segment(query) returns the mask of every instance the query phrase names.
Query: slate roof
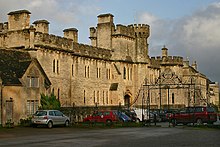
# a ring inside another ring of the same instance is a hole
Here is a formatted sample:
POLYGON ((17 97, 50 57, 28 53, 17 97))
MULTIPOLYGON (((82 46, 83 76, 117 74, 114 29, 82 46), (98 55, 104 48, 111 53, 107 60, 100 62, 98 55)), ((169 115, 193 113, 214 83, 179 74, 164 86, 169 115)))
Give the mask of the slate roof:
POLYGON ((3 85, 21 85, 21 83, 19 80, 24 74, 27 69, 31 63, 32 61, 30 56, 28 52, 16 51, 14 50, 0 49, 0 76, 3 85))

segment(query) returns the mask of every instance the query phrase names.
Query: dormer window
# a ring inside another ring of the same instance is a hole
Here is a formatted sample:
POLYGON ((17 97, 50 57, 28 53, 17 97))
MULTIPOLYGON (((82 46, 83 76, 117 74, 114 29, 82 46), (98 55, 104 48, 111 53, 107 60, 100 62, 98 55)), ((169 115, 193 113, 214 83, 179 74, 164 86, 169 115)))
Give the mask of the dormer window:
POLYGON ((27 76, 27 87, 33 87, 38 88, 39 86, 39 78, 37 77, 33 77, 29 76, 28 78, 27 76))

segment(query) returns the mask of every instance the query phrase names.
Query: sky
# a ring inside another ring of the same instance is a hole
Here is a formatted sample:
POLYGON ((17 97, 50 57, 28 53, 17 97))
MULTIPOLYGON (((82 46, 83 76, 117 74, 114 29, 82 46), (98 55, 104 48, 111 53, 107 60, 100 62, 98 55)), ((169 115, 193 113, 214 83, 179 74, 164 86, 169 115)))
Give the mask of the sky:
POLYGON ((120 24, 125 25, 134 24, 146 24, 150 25, 150 36, 148 40, 149 46, 149 56, 161 56, 161 48, 165 45, 168 50, 170 56, 182 56, 185 60, 189 60, 191 64, 196 61, 199 71, 208 77, 212 82, 220 82, 220 69, 218 65, 220 62, 220 0, 0 0, 0 22, 7 22, 7 14, 12 11, 25 9, 31 11, 31 24, 36 20, 45 19, 50 22, 50 28, 49 33, 54 35, 63 36, 63 30, 69 28, 74 28, 78 29, 79 43, 90 44, 89 37, 89 27, 97 27, 97 16, 101 14, 110 13, 114 15, 114 24, 120 24))

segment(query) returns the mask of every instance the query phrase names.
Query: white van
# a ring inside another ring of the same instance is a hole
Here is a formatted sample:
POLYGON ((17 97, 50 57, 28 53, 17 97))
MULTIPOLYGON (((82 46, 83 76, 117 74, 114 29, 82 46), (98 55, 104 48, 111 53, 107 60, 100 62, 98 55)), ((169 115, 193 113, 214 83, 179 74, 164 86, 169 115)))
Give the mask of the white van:
POLYGON ((149 113, 147 113, 148 111, 147 109, 135 108, 135 107, 132 110, 135 111, 136 114, 137 114, 137 117, 140 121, 143 121, 144 120, 145 121, 149 120, 149 113), (143 117, 142 117, 142 114, 143 114, 143 117), (142 119, 144 119, 142 120, 142 119))

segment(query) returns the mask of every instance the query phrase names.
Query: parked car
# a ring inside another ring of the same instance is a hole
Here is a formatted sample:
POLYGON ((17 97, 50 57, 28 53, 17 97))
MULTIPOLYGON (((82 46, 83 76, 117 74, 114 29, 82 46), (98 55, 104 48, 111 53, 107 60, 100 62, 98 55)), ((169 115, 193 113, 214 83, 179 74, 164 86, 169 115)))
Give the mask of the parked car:
POLYGON ((158 122, 160 121, 160 118, 158 114, 151 111, 146 110, 148 109, 135 108, 133 109, 137 115, 137 118, 141 121, 150 122, 148 121, 153 122, 155 121, 158 122))
POLYGON ((140 121, 140 120, 137 116, 136 112, 134 110, 130 109, 126 109, 121 111, 123 112, 129 117, 130 117, 132 122, 134 122, 139 123, 140 121))
POLYGON ((117 115, 120 121, 121 120, 123 122, 130 122, 133 120, 123 112, 119 111, 117 111, 117 115))
POLYGON ((32 123, 33 127, 37 127, 39 125, 45 125, 49 128, 51 128, 55 125, 66 125, 64 126, 68 127, 70 123, 70 121, 69 117, 65 116, 63 113, 58 110, 38 110, 32 117, 32 123))
POLYGON ((108 124, 112 124, 113 122, 117 122, 118 120, 117 111, 109 110, 102 110, 98 111, 95 111, 92 115, 88 116, 87 117, 83 119, 83 122, 89 123, 102 122, 108 124))
POLYGON ((161 122, 165 122, 168 121, 166 114, 167 113, 163 110, 159 110, 159 109, 156 111, 159 117, 159 119, 161 122))
POLYGON ((176 109, 167 109, 169 110, 164 110, 164 112, 166 116, 166 121, 169 121, 170 120, 170 116, 174 113, 178 112, 180 110, 176 109))
POLYGON ((196 123, 198 125, 202 125, 200 124, 207 123, 212 124, 217 121, 217 113, 216 113, 214 108, 213 107, 205 106, 198 106, 194 107, 187 107, 177 112, 170 115, 171 124, 176 125, 180 123, 181 123, 185 125, 189 123, 196 123))

